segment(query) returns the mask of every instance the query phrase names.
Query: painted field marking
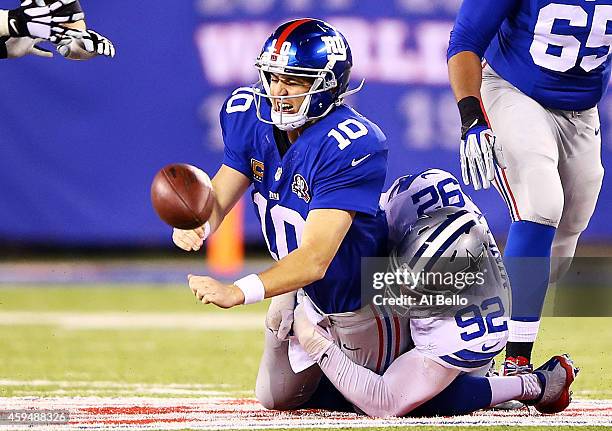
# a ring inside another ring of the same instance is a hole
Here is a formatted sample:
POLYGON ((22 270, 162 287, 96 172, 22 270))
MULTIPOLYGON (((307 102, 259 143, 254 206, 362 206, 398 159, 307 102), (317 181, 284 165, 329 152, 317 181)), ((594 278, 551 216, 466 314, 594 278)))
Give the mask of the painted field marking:
POLYGON ((217 313, 161 313, 95 312, 87 313, 65 312, 33 312, 9 311, 0 313, 0 326, 56 326, 66 329, 179 329, 206 330, 264 330, 265 313, 243 312, 239 314, 217 313))
MULTIPOLYGON (((11 391, 14 396, 24 396, 43 391, 47 395, 61 396, 66 395, 100 395, 166 395, 170 397, 175 396, 205 396, 210 397, 219 396, 253 395, 253 390, 239 390, 237 385, 223 384, 181 383, 150 383, 134 382, 128 383, 112 381, 80 381, 58 380, 26 380, 0 379, 0 387, 18 388, 11 391), (40 388, 39 390, 31 388, 40 388)), ((612 390, 579 390, 573 392, 576 397, 584 396, 604 398, 612 398, 612 390)))
POLYGON ((35 395, 39 395, 59 397, 76 396, 98 396, 103 397, 132 396, 185 397, 217 397, 240 396, 253 396, 253 390, 240 390, 236 385, 220 384, 180 384, 174 383, 170 384, 132 383, 124 383, 108 381, 69 381, 35 380, 31 381, 0 379, 0 388, 11 388, 11 397, 25 397, 35 395))
POLYGON ((182 429, 211 430, 234 429, 325 428, 399 427, 428 425, 435 426, 590 426, 612 425, 612 400, 575 400, 565 412, 557 415, 542 415, 527 409, 515 411, 483 411, 467 416, 423 418, 392 418, 388 419, 370 418, 354 414, 308 410, 289 412, 266 411, 252 398, 182 398, 166 399, 131 397, 127 398, 105 398, 95 397, 73 398, 0 398, 3 409, 68 409, 71 417, 70 424, 59 427, 48 426, 44 429, 90 430, 103 429, 126 430, 173 430, 182 429))

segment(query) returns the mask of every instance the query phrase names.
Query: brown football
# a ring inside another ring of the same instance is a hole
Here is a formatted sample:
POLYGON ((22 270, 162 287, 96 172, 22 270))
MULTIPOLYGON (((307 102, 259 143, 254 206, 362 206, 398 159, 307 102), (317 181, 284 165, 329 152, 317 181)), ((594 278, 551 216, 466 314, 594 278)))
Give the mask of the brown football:
POLYGON ((151 187, 151 201, 157 213, 162 220, 171 226, 181 229, 194 229, 206 223, 212 212, 214 201, 214 194, 211 181, 207 174, 198 168, 187 164, 172 164, 163 168, 155 175, 151 187))

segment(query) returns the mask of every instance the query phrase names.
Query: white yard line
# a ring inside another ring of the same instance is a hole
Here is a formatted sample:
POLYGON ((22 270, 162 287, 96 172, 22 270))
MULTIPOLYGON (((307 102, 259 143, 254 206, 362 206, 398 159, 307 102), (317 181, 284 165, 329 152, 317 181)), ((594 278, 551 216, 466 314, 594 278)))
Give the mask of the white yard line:
MULTIPOLYGON (((591 426, 612 425, 612 400, 575 400, 565 412, 557 415, 542 415, 526 409, 511 412, 485 411, 471 415, 452 417, 379 419, 360 416, 353 414, 306 410, 295 412, 273 412, 263 409, 254 399, 218 398, 180 398, 168 399, 135 397, 117 398, 86 397, 82 398, 25 398, 0 398, 1 409, 29 409, 33 411, 47 409, 67 409, 70 413, 70 423, 66 425, 38 427, 33 429, 56 429, 83 430, 106 429, 125 430, 148 429, 165 430, 186 429, 209 430, 233 429, 319 428, 403 427, 408 426, 527 426, 591 426)), ((0 429, 23 429, 23 427, 0 427, 0 429)))
POLYGON ((205 330, 251 330, 264 329, 265 314, 248 312, 238 313, 163 313, 96 312, 88 313, 60 312, 33 312, 11 311, 0 313, 0 326, 56 326, 68 329, 182 329, 205 330))

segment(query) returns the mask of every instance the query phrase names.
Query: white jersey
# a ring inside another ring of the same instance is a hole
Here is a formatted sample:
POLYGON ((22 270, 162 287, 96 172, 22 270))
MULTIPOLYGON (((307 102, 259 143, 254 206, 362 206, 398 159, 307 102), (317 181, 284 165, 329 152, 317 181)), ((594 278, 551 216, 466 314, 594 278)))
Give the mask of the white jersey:
MULTIPOLYGON (((508 335, 508 322, 510 314, 510 289, 499 251, 490 230, 490 251, 501 274, 500 285, 491 297, 485 297, 478 303, 459 308, 454 316, 412 319, 410 323, 411 335, 416 349, 433 360, 445 366, 469 372, 488 366, 491 360, 504 349, 508 335)), ((450 173, 437 169, 430 169, 418 174, 399 178, 381 198, 381 206, 385 210, 389 228, 389 236, 391 247, 399 243, 414 222, 420 217, 442 207, 451 206, 463 208, 477 215, 481 223, 488 226, 481 212, 471 199, 463 192, 457 179, 450 173)))
POLYGON ((449 172, 439 169, 430 169, 417 174, 409 175, 398 178, 387 191, 381 195, 380 204, 385 211, 389 228, 389 235, 392 245, 398 243, 411 225, 420 217, 442 207, 453 206, 465 209, 479 216, 481 222, 487 224, 479 209, 463 191, 458 180, 449 172))

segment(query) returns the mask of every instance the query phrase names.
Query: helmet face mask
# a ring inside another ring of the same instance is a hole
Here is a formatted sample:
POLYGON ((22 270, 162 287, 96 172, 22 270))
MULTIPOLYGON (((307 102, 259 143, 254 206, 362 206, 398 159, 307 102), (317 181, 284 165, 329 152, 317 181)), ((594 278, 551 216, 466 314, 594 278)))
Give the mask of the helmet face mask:
POLYGON ((336 81, 332 71, 326 70, 309 73, 311 71, 299 70, 294 70, 299 68, 283 68, 266 66, 259 68, 260 80, 259 85, 253 89, 256 96, 257 115, 260 121, 277 126, 281 131, 293 130, 303 126, 307 122, 323 116, 328 113, 332 106, 320 116, 316 117, 309 117, 309 113, 312 100, 312 96, 331 90, 336 87, 336 81), (302 80, 307 79, 311 81, 310 88, 305 92, 297 94, 279 95, 273 95, 272 84, 272 75, 279 75, 283 77, 293 77, 302 80), (290 101, 302 98, 304 99, 296 113, 287 113, 282 110, 277 110, 275 106, 281 106, 286 101, 290 101), (271 120, 267 120, 262 117, 260 107, 262 97, 271 107, 271 120), (260 87, 264 88, 263 94, 260 87))
POLYGON ((313 19, 301 19, 282 24, 268 39, 255 64, 259 72, 260 81, 253 87, 259 121, 274 125, 282 130, 294 130, 311 121, 324 117, 336 106, 340 105, 347 89, 352 63, 352 56, 347 42, 340 33, 324 21, 313 19), (270 78, 272 74, 312 79, 312 84, 309 90, 301 94, 282 96, 272 95, 270 78), (296 113, 291 113, 275 110, 275 106, 281 105, 286 99, 305 98, 296 113), (263 118, 261 110, 262 104, 261 98, 272 108, 270 119, 263 118))

